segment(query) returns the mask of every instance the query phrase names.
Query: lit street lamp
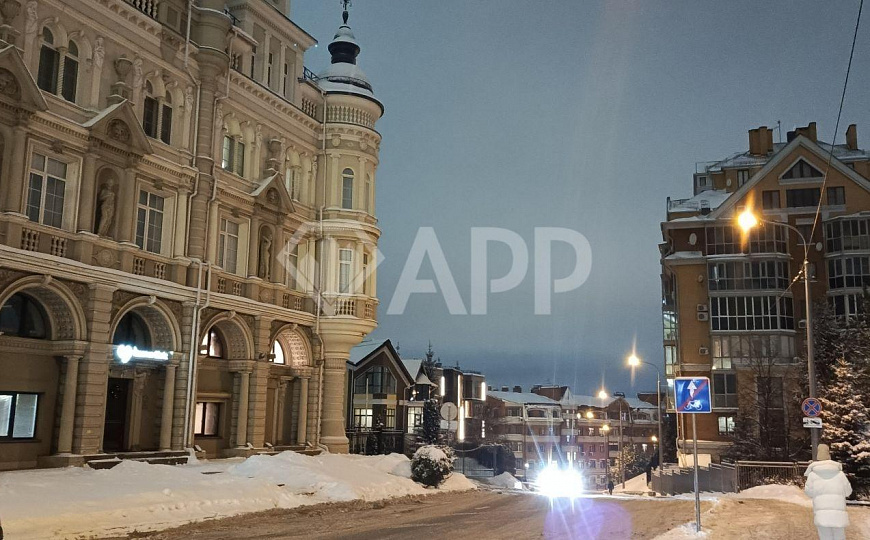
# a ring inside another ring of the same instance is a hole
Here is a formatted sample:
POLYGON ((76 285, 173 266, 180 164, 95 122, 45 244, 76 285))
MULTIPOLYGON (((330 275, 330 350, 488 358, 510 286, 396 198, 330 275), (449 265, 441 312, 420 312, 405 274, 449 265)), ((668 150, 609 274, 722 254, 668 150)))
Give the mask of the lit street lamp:
POLYGON ((603 390, 600 390, 597 396, 600 399, 605 399, 609 396, 608 395, 606 391, 602 389, 603 390))
MULTIPOLYGON (((760 219, 748 209, 738 216, 737 221, 744 232, 748 232, 760 223, 770 224, 776 226, 783 226, 796 233, 804 246, 804 256, 802 266, 802 271, 805 288, 806 331, 807 365, 810 398, 816 398, 816 383, 812 329, 812 311, 810 291, 810 282, 808 256, 809 247, 806 240, 800 230, 786 222, 778 222, 760 219)), ((812 460, 816 459, 819 440, 819 434, 817 429, 811 429, 812 460)))
MULTIPOLYGON (((658 440, 662 440, 662 418, 661 395, 661 386, 660 382, 661 378, 661 372, 656 365, 642 360, 633 353, 628 359, 628 364, 632 367, 637 367, 643 364, 651 366, 656 370, 657 376, 657 384, 656 388, 657 392, 657 402, 658 436, 658 440)), ((663 471, 663 449, 661 444, 658 445, 659 468, 663 471)))

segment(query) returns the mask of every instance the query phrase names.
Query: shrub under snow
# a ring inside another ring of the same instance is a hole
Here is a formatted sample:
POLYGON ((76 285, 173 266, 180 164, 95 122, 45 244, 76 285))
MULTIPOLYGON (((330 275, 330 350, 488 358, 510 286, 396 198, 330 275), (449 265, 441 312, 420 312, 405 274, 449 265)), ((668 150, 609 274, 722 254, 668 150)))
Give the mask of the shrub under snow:
POLYGON ((411 477, 414 481, 430 487, 438 487, 450 476, 453 470, 452 450, 446 447, 431 445, 427 445, 419 448, 415 453, 411 461, 411 477))

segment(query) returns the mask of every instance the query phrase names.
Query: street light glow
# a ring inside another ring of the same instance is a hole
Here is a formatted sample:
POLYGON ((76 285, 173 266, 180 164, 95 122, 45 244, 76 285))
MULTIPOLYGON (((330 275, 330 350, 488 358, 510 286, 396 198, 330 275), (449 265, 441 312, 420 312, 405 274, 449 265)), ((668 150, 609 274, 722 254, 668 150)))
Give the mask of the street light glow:
POLYGON ((635 367, 640 365, 641 361, 636 355, 637 354, 631 354, 628 359, 628 364, 631 366, 635 367))
POLYGON ((656 435, 652 435, 651 439, 652 443, 653 441, 654 443, 658 441, 658 439, 656 435))
POLYGON ((758 218, 754 215, 750 209, 747 209, 738 216, 738 223, 741 228, 744 232, 747 232, 753 228, 758 225, 758 218))
POLYGON ((586 418, 591 419, 595 418, 594 417, 594 413, 590 410, 586 412, 586 418))
POLYGON ((608 396, 607 392, 603 389, 601 390, 600 390, 598 394, 598 398, 602 399, 606 399, 608 396))
POLYGON ((610 427, 607 423, 600 428, 600 429, 606 433, 609 432, 610 428, 610 427))

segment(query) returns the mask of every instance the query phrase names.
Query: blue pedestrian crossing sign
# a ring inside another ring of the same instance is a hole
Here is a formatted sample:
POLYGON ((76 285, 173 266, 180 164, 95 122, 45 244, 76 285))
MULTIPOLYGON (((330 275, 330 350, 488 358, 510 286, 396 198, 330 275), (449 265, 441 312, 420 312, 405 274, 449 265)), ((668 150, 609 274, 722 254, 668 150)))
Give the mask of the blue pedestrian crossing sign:
POLYGON ((693 414, 700 413, 711 413, 711 399, 710 380, 706 377, 678 377, 674 379, 675 395, 675 402, 676 412, 693 414))

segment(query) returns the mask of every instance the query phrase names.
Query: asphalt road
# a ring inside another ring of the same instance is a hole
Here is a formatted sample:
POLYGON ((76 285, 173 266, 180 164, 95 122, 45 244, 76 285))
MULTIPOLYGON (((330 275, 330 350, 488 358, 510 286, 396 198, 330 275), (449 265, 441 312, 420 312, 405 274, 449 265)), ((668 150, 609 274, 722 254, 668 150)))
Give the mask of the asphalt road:
POLYGON ((301 538, 312 539, 402 539, 438 536, 443 538, 480 540, 509 538, 586 539, 650 539, 693 519, 693 501, 596 497, 551 503, 547 498, 529 494, 500 493, 491 491, 474 491, 394 500, 389 502, 329 504, 291 510, 277 510, 199 523, 150 535, 132 534, 130 538, 205 540, 238 538, 255 539, 301 538))

